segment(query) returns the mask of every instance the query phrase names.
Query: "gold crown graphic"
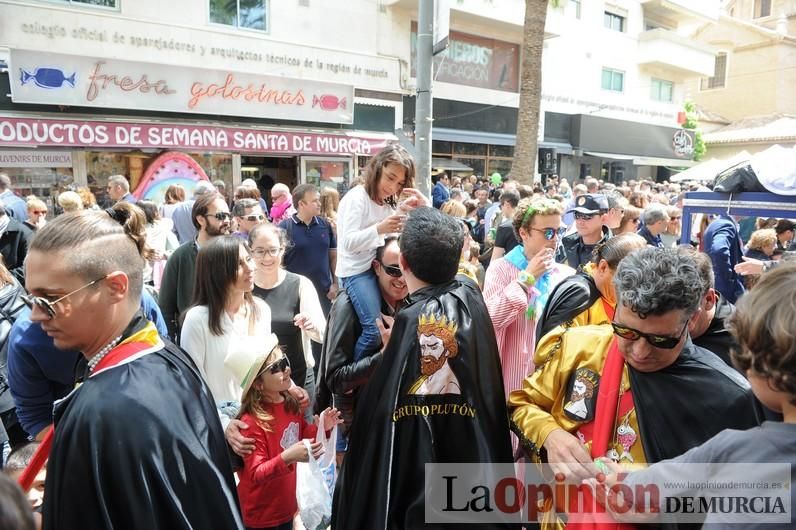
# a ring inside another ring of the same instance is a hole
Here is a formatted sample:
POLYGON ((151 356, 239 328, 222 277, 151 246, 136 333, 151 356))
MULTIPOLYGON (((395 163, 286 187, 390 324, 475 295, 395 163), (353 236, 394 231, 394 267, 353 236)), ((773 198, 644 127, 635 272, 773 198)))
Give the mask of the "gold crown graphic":
POLYGON ((444 330, 453 335, 455 334, 458 328, 456 322, 447 319, 446 315, 440 315, 431 313, 433 314, 421 314, 418 319, 418 332, 423 335, 430 334, 434 331, 439 330, 444 330))

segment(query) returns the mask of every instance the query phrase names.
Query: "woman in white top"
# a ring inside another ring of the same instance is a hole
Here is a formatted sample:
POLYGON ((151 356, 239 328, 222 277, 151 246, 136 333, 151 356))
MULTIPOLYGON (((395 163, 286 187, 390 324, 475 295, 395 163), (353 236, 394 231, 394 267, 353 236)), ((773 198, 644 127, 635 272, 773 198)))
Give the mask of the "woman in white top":
POLYGON ((144 211, 146 219, 146 242, 152 253, 152 257, 147 260, 144 271, 144 282, 154 286, 158 291, 165 266, 166 261, 179 246, 177 238, 173 231, 173 221, 168 218, 161 218, 158 208, 154 202, 146 200, 140 200, 135 204, 144 211))
POLYGON ((271 311, 271 330, 276 334, 281 349, 290 362, 291 370, 291 377, 296 385, 302 386, 313 397, 315 381, 313 368, 317 360, 313 358, 311 340, 321 344, 325 331, 326 323, 317 293, 311 281, 304 276, 286 271, 281 265, 287 243, 287 237, 284 230, 272 224, 261 224, 254 227, 248 234, 250 247, 256 266, 253 294, 267 303, 271 311))
POLYGON ((355 345, 354 360, 358 360, 376 351, 382 341, 375 321, 380 317, 381 297, 375 274, 372 269, 372 263, 376 256, 376 249, 384 244, 384 235, 400 232, 406 212, 415 207, 428 205, 427 199, 418 191, 413 188, 415 176, 415 166, 411 154, 398 144, 390 144, 373 157, 366 168, 365 183, 349 190, 341 200, 337 216, 337 252, 336 273, 347 293, 355 309, 363 330, 355 345), (408 197, 398 210, 398 197, 402 194, 408 197))
MULTIPOLYGON (((255 265, 245 243, 233 236, 218 236, 201 248, 197 256, 193 306, 186 312, 181 332, 180 345, 193 359, 209 387, 217 404, 228 402, 241 402, 241 382, 223 365, 227 355, 233 350, 264 344, 271 333, 271 312, 267 304, 252 295, 255 265)), ((222 418, 225 428, 227 422, 222 418)))

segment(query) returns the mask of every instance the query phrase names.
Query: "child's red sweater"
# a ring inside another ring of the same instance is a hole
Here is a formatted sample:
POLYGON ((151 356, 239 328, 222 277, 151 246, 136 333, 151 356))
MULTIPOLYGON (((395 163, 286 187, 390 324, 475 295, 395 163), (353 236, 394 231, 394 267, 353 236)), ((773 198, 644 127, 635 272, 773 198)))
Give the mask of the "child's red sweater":
POLYGON ((244 468, 238 472, 239 478, 238 491, 244 523, 247 527, 262 528, 280 525, 292 520, 298 511, 296 496, 296 471, 295 464, 286 465, 280 456, 283 451, 304 438, 315 439, 318 427, 306 422, 302 415, 287 412, 283 403, 268 404, 267 409, 274 417, 271 423, 272 433, 266 433, 253 416, 245 413, 240 419, 250 427, 242 432, 245 436, 255 439, 255 448, 252 454, 244 458, 244 468))

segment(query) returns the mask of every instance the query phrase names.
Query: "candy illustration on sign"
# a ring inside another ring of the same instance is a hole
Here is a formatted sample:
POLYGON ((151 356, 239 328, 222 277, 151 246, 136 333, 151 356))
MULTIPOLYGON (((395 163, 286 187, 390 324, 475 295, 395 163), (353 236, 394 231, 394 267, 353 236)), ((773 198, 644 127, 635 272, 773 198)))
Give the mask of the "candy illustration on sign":
POLYGON ((31 81, 38 87, 46 89, 51 89, 60 88, 66 82, 74 88, 76 72, 67 77, 61 70, 53 68, 37 68, 32 74, 20 68, 21 75, 20 79, 22 86, 31 81))
POLYGON ((312 107, 320 106, 324 110, 328 111, 335 110, 339 108, 346 109, 346 97, 340 98, 336 96, 327 94, 321 96, 313 95, 312 107))

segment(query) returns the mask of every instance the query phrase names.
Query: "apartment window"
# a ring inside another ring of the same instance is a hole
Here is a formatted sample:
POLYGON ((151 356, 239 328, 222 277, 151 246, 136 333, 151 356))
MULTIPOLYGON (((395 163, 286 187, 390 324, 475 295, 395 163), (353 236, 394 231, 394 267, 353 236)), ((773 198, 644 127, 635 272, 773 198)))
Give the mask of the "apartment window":
POLYGON ((620 32, 624 32, 625 28, 625 17, 606 11, 604 13, 604 26, 609 29, 620 32))
POLYGON ((113 8, 117 8, 118 6, 119 0, 60 0, 61 2, 70 4, 75 5, 85 5, 102 7, 113 8))
POLYGON ((624 72, 619 71, 606 68, 603 68, 602 73, 602 89, 619 92, 623 92, 624 72))
POLYGON ((210 0, 210 21, 214 23, 243 28, 267 31, 267 0, 210 0))
POLYGON ((757 18, 767 17, 771 15, 771 0, 755 0, 754 5, 754 17, 757 18))
POLYGON ((571 8, 574 13, 576 19, 580 19, 581 17, 581 0, 569 0, 569 4, 571 8))
POLYGON ((704 78, 701 81, 701 89, 703 90, 708 89, 721 88, 725 87, 726 82, 727 64, 727 55, 725 52, 721 52, 715 57, 714 73, 714 77, 704 78))
POLYGON ((673 102, 674 82, 653 78, 652 77, 651 90, 651 99, 656 101, 667 102, 673 102))

